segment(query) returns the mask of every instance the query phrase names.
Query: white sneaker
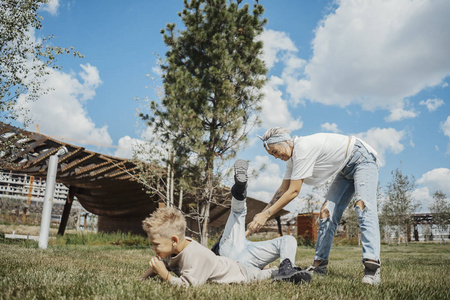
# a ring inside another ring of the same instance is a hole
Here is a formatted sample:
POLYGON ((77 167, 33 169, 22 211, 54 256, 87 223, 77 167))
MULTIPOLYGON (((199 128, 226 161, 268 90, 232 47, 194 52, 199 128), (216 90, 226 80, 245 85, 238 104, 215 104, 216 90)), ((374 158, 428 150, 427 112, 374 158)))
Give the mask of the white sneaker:
POLYGON ((365 261, 367 262, 363 262, 365 275, 362 280, 362 283, 367 284, 373 285, 377 285, 381 284, 380 264, 375 262, 369 261, 365 261))

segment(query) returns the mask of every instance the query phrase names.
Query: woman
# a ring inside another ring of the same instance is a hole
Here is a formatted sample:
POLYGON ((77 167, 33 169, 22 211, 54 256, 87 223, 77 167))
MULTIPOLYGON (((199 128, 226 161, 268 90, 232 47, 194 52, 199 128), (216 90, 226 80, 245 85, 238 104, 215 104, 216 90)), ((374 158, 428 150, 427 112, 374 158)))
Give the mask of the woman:
POLYGON ((355 209, 361 231, 361 238, 363 249, 363 262, 365 273, 362 283, 377 284, 381 283, 380 272, 380 237, 377 210, 377 192, 379 160, 376 151, 367 144, 358 138, 329 133, 320 133, 308 136, 291 138, 287 129, 280 127, 276 127, 268 130, 261 138, 268 153, 287 162, 283 181, 270 202, 265 209, 254 217, 253 221, 249 223, 246 236, 256 232, 265 224, 267 220, 294 199, 299 193, 303 184, 317 186, 325 182, 331 177, 335 177, 320 212, 319 232, 316 245, 314 263, 308 270, 320 274, 325 274, 335 231, 344 211, 351 199, 355 196, 355 209))

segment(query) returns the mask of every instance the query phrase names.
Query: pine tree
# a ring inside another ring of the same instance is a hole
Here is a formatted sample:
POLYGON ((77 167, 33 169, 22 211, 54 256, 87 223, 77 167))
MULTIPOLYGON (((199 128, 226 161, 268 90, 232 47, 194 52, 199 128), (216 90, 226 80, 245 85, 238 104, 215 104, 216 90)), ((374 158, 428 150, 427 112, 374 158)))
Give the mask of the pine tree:
POLYGON ((164 94, 160 103, 152 102, 152 115, 142 115, 142 118, 155 127, 166 143, 170 143, 175 154, 172 163, 178 182, 185 187, 201 187, 191 193, 198 199, 195 207, 198 219, 201 243, 206 244, 210 204, 215 201, 215 190, 220 181, 217 169, 217 160, 219 156, 223 161, 235 157, 236 153, 246 142, 246 134, 259 120, 257 116, 262 96, 260 89, 266 81, 265 75, 267 70, 261 58, 263 43, 257 39, 267 21, 261 17, 264 11, 262 6, 255 2, 252 13, 247 3, 241 7, 241 0, 234 1, 218 0, 184 0, 185 8, 179 14, 185 28, 177 31, 175 24, 169 24, 161 31, 165 43, 169 49, 166 54, 166 59, 161 66, 163 74, 164 94))

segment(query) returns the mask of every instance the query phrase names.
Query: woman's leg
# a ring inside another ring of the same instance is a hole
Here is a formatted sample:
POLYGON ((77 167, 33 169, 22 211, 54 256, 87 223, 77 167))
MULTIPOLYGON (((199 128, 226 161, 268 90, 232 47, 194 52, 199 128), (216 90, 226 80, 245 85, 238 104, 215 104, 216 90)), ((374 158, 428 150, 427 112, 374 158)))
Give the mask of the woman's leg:
MULTIPOLYGON (((363 251, 363 260, 373 260, 379 263, 380 255, 380 237, 378 216, 377 209, 377 197, 378 175, 378 168, 375 161, 372 157, 367 157, 366 160, 362 161, 356 168, 354 175, 355 189, 355 209, 361 233, 361 239, 363 251)), ((371 156, 368 152, 367 155, 371 156)))
POLYGON ((319 229, 315 253, 315 261, 327 260, 330 252, 336 229, 342 217, 343 212, 348 205, 354 193, 354 188, 353 181, 346 178, 343 174, 339 173, 336 177, 329 190, 325 201, 321 209, 319 220, 319 229))

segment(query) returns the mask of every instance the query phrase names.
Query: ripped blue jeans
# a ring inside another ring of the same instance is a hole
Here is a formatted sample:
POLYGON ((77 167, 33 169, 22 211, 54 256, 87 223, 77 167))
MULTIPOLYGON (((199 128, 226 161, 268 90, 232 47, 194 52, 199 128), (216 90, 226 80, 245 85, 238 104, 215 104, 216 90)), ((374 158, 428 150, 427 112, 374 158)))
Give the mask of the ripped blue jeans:
POLYGON ((220 248, 219 252, 221 256, 231 258, 247 266, 252 266, 260 269, 279 258, 281 263, 286 258, 290 260, 292 264, 295 264, 295 259, 297 248, 297 241, 293 236, 287 235, 270 240, 254 242, 248 240, 245 236, 245 222, 247 211, 246 200, 241 201, 237 200, 233 197, 232 199, 230 213, 220 243, 220 248))
POLYGON ((319 221, 319 228, 318 237, 315 250, 315 260, 323 260, 328 259, 336 229, 342 217, 344 211, 354 196, 356 201, 361 200, 365 206, 364 210, 355 204, 355 209, 361 233, 362 252, 363 261, 368 259, 379 261, 380 257, 380 236, 377 207, 378 166, 374 157, 358 140, 355 144, 349 161, 343 169, 338 173, 329 190, 324 204, 321 211, 321 215, 319 221))

